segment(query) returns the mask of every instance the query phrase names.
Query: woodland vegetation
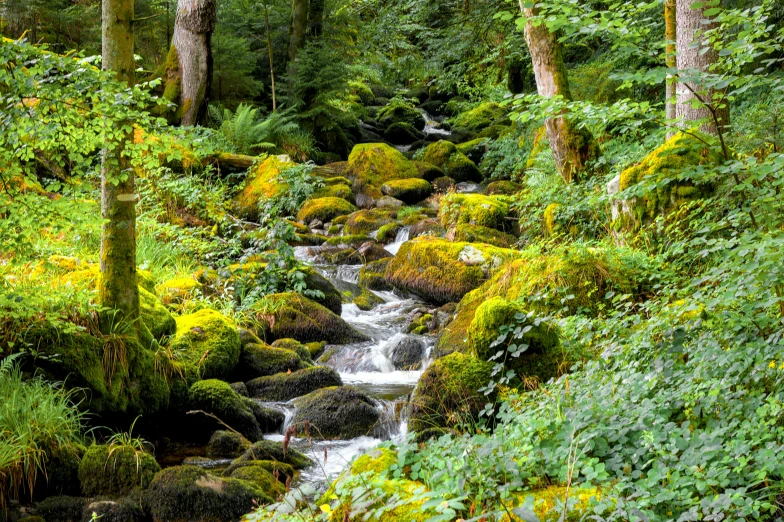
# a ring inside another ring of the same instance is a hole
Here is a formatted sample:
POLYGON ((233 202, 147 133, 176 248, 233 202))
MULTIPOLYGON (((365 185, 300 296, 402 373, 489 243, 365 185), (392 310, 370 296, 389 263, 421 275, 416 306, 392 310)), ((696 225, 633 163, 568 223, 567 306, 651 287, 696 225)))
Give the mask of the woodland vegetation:
POLYGON ((778 520, 784 517, 784 53, 784 4, 777 0, 653 0, 646 2, 583 0, 80 0, 0 0, 0 522, 365 521, 436 522, 778 520))

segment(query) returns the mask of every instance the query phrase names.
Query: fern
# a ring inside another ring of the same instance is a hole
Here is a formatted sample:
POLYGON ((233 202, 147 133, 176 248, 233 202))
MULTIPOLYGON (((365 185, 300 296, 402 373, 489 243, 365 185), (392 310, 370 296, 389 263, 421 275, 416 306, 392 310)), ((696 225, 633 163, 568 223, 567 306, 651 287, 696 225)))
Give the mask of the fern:
POLYGON ((232 147, 234 152, 249 154, 261 152, 278 152, 285 148, 286 144, 290 142, 298 143, 302 140, 301 136, 303 132, 294 120, 292 110, 288 109, 275 112, 262 119, 257 108, 241 103, 234 112, 228 109, 221 111, 213 106, 209 106, 209 113, 211 118, 216 124, 220 133, 232 147))

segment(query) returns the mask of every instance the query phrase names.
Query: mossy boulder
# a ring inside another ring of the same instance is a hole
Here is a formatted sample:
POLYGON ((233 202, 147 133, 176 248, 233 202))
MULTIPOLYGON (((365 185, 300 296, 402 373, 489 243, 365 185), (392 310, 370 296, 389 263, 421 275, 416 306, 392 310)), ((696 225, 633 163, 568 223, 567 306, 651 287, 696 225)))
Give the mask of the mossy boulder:
POLYGON ((154 295, 140 286, 139 288, 140 312, 141 319, 150 332, 156 339, 161 340, 166 336, 173 335, 176 330, 176 322, 174 317, 158 298, 154 295))
POLYGON ((477 309, 468 330, 468 346, 471 354, 483 360, 490 360, 499 350, 508 350, 509 346, 524 344, 529 347, 516 358, 508 352, 495 362, 504 362, 506 367, 515 371, 520 379, 528 380, 535 378, 540 382, 545 382, 558 375, 560 369, 567 366, 564 355, 559 348, 558 328, 551 324, 538 319, 527 311, 521 303, 497 296, 482 303, 477 309), (524 333, 513 339, 508 335, 500 344, 494 345, 499 339, 500 329, 504 326, 520 326, 524 333))
POLYGON ((388 126, 384 132, 384 140, 394 145, 404 145, 413 143, 418 140, 424 139, 425 135, 419 130, 409 123, 405 122, 396 122, 388 126))
POLYGON ((212 434, 206 449, 207 457, 233 458, 237 458, 250 448, 251 442, 239 433, 223 430, 218 430, 212 434))
POLYGON ((482 138, 478 138, 467 142, 458 144, 456 146, 458 150, 476 164, 479 164, 482 160, 487 150, 489 140, 482 138))
POLYGON ((484 138, 494 140, 498 139, 503 136, 504 136, 510 132, 511 128, 509 125, 491 125, 482 130, 477 134, 477 138, 484 138))
POLYGON ((380 125, 387 128, 396 123, 405 123, 410 125, 416 130, 421 131, 425 128, 426 124, 425 118, 418 110, 411 106, 401 103, 391 103, 380 110, 376 119, 380 125))
POLYGON ((317 296, 312 299, 339 316, 342 312, 342 301, 340 293, 330 281, 323 276, 313 267, 305 267, 300 270, 305 276, 304 281, 308 288, 306 289, 321 292, 324 296, 317 296))
POLYGON ((461 113, 450 120, 451 124, 456 128, 461 128, 473 131, 479 131, 495 123, 503 123, 505 116, 505 110, 498 104, 494 102, 485 102, 467 111, 461 113))
POLYGON ((371 310, 385 301, 365 287, 360 286, 360 292, 352 301, 360 310, 367 311, 371 310))
POLYGON ((314 463, 310 458, 297 450, 290 447, 284 448, 283 443, 266 440, 262 440, 253 444, 233 465, 243 462, 265 460, 270 460, 290 465, 294 470, 300 470, 310 466, 314 463))
POLYGON ((259 203, 281 194, 287 189, 287 185, 276 182, 281 170, 294 165, 292 162, 282 161, 278 156, 269 156, 250 171, 243 187, 234 199, 236 214, 244 219, 255 220, 259 218, 259 203))
POLYGON ((495 181, 488 184, 483 193, 486 195, 512 195, 523 190, 524 186, 515 182, 507 180, 502 180, 498 181, 495 181))
POLYGON ((153 456, 130 446, 114 445, 93 445, 86 450, 79 467, 79 478, 84 496, 122 496, 134 490, 147 488, 160 467, 153 456))
POLYGON ((146 517, 138 495, 131 494, 131 495, 118 499, 113 500, 103 499, 94 500, 85 506, 82 513, 81 521, 85 521, 100 520, 108 522, 144 522, 146 517))
POLYGON ((311 361, 311 355, 307 346, 294 339, 289 339, 286 338, 282 339, 278 339, 272 343, 272 347, 276 348, 280 348, 291 351, 297 354, 302 361, 311 361))
POLYGON ((265 309, 257 311, 257 316, 268 340, 274 340, 284 338, 293 338, 303 343, 325 341, 330 344, 343 344, 368 341, 368 337, 352 327, 341 318, 321 305, 296 293, 291 292, 266 296, 265 309))
POLYGON ((264 491, 253 483, 231 478, 226 479, 218 477, 197 466, 176 466, 161 471, 152 482, 146 496, 153 522, 218 522, 238 519, 243 515, 250 512, 256 505, 271 501, 264 491))
POLYGON ((33 499, 41 499, 52 496, 63 495, 79 495, 81 492, 78 474, 79 468, 85 449, 82 445, 62 445, 47 452, 45 463, 46 477, 39 476, 36 481, 33 495, 33 499))
POLYGON ((387 470, 393 465, 398 464, 398 456, 397 452, 388 448, 375 448, 356 458, 350 467, 350 472, 357 475, 362 473, 371 472, 374 474, 380 474, 387 470))
POLYGON ((290 373, 285 373, 254 379, 247 383, 249 394, 255 398, 266 401, 285 401, 305 395, 319 389, 328 387, 341 386, 342 381, 338 373, 331 368, 324 366, 315 366, 290 373))
POLYGON ((454 242, 427 237, 422 237, 404 243, 395 257, 390 260, 385 273, 385 278, 392 286, 420 296, 430 302, 441 304, 459 301, 465 294, 481 285, 495 269, 516 256, 516 252, 491 246, 486 244, 454 242))
POLYGON ((509 248, 513 246, 517 240, 515 236, 495 229, 477 225, 463 223, 456 226, 454 230, 454 237, 456 241, 484 243, 504 248, 509 248))
POLYGON ((332 184, 327 184, 313 193, 313 198, 335 197, 343 199, 352 204, 356 202, 354 194, 350 186, 350 181, 344 180, 348 183, 332 184))
POLYGON ((401 152, 390 146, 382 143, 356 144, 349 157, 346 175, 353 180, 352 188, 357 196, 357 203, 360 207, 369 208, 377 200, 383 196, 380 190, 381 185, 390 180, 415 178, 419 177, 419 173, 414 163, 407 159, 401 152))
POLYGON ((281 483, 285 485, 287 482, 292 481, 298 476, 298 472, 290 465, 285 463, 273 460, 256 460, 242 461, 238 459, 227 468, 224 474, 230 476, 236 470, 248 466, 258 466, 266 470, 270 473, 281 483))
POLYGON ((260 377, 272 375, 282 372, 295 371, 303 367, 303 360, 294 352, 286 349, 273 347, 263 343, 261 344, 247 344, 243 346, 241 351, 240 362, 232 375, 236 380, 247 381, 260 377))
POLYGON ((82 513, 88 502, 87 498, 62 495, 49 497, 38 503, 37 508, 38 513, 45 521, 58 522, 82 522, 82 513))
POLYGON ((385 183, 381 186, 382 193, 400 200, 407 204, 413 204, 423 200, 432 195, 432 186, 427 180, 412 178, 401 180, 392 180, 385 183))
POLYGON ((175 305, 180 304, 195 296, 197 292, 201 289, 202 284, 190 277, 185 277, 167 280, 155 286, 156 295, 160 296, 161 302, 166 305, 175 305))
POLYGON ((379 229, 376 235, 376 240, 382 243, 387 243, 391 242, 396 238, 397 234, 402 227, 399 223, 395 222, 383 226, 379 229))
MULTIPOLYGON (((366 235, 373 231, 379 230, 382 226, 387 225, 393 222, 396 215, 395 210, 373 209, 364 209, 349 215, 342 233, 352 236, 366 235)), ((365 241, 369 240, 366 236, 365 241)))
POLYGON ((442 238, 446 235, 447 231, 440 223, 440 219, 425 219, 411 226, 409 233, 409 237, 412 239, 423 236, 426 236, 438 238, 442 238))
POLYGON ((568 487, 556 484, 532 491, 524 491, 513 495, 509 500, 505 501, 506 513, 499 522, 522 522, 528 520, 514 514, 516 508, 524 506, 532 506, 532 510, 540 522, 578 522, 588 517, 597 515, 594 510, 595 506, 602 498, 602 491, 597 487, 575 486, 568 487))
POLYGON ((438 178, 446 176, 445 175, 444 171, 440 168, 430 163, 422 161, 413 161, 413 163, 417 169, 419 177, 427 181, 431 182, 438 178))
POLYGON ((701 141, 694 137, 680 133, 674 136, 649 154, 639 163, 623 171, 620 175, 619 190, 623 191, 643 181, 655 183, 655 188, 646 192, 630 204, 632 215, 626 217, 631 220, 634 227, 652 220, 658 215, 663 214, 684 203, 702 197, 711 192, 713 186, 709 183, 697 185, 688 180, 681 180, 680 175, 686 170, 700 166, 711 167, 719 163, 721 158, 718 152, 708 147, 701 141))
POLYGON ((323 222, 329 222, 339 216, 350 214, 358 209, 353 204, 341 198, 335 197, 324 197, 307 200, 303 205, 297 215, 297 221, 308 224, 315 220, 323 222))
POLYGON ((257 465, 249 465, 240 467, 233 471, 230 476, 231 478, 243 480, 254 484, 267 494, 266 495, 273 500, 277 499, 284 494, 286 490, 284 485, 277 480, 270 471, 263 466, 257 465))
POLYGON ((256 419, 263 433, 272 433, 280 431, 284 424, 286 416, 283 412, 277 409, 263 405, 256 401, 243 396, 242 398, 256 419))
POLYGON ((291 423, 299 429, 303 429, 305 422, 309 422, 311 436, 318 439, 349 439, 369 434, 380 418, 380 413, 374 401, 369 397, 355 388, 347 386, 337 386, 318 390, 295 400, 296 411, 291 423))
MULTIPOLYGON (((262 431, 259 424, 248 403, 248 399, 242 397, 235 392, 228 383, 214 379, 197 382, 191 387, 189 405, 192 410, 200 410, 216 416, 251 441, 262 439, 262 431)), ((199 418, 200 424, 212 426, 213 422, 202 422, 203 418, 199 418)))
POLYGON ((441 140, 428 146, 425 150, 422 159, 426 162, 430 163, 443 170, 446 175, 458 182, 479 182, 484 178, 474 162, 461 152, 457 148, 453 143, 445 140, 441 140))
POLYGON ((379 291, 387 291, 393 289, 392 285, 387 282, 385 278, 385 272, 391 258, 387 258, 367 263, 360 269, 359 276, 359 284, 369 289, 379 291))
POLYGON ((487 196, 479 194, 462 194, 454 193, 441 198, 440 211, 441 224, 447 229, 452 228, 460 224, 476 225, 503 231, 510 228, 506 219, 510 213, 510 207, 509 200, 504 196, 487 196))
POLYGON ((490 382, 493 364, 469 355, 458 353, 454 353, 436 360, 424 372, 413 394, 409 418, 409 430, 417 432, 432 428, 446 427, 451 428, 475 421, 486 403, 493 401, 493 397, 477 391, 490 382))
POLYGON ((181 354, 182 359, 185 363, 198 368, 204 378, 226 378, 238 364, 240 355, 240 339, 237 327, 230 319, 213 310, 204 309, 191 314, 176 317, 176 331, 169 345, 172 351, 181 354))

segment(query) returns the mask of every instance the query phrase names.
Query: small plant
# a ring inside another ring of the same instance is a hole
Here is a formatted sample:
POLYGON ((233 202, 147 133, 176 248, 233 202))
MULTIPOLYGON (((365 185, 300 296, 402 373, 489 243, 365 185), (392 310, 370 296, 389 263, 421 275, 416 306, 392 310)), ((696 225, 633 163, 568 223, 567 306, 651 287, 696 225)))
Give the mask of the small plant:
POLYGON ((307 139, 296 122, 292 110, 279 110, 262 119, 257 108, 240 103, 234 113, 228 109, 220 110, 214 106, 209 106, 209 113, 211 118, 215 123, 219 131, 234 151, 245 154, 253 154, 263 151, 271 152, 285 148, 286 143, 306 145, 307 139))

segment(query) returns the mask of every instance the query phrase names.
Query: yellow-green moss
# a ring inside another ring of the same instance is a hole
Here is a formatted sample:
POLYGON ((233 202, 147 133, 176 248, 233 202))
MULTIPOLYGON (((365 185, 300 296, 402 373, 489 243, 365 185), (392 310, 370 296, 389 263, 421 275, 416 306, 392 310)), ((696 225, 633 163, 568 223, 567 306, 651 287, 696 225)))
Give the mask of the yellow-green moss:
POLYGON ((314 220, 318 220, 326 223, 331 221, 336 217, 350 214, 358 210, 354 205, 344 199, 336 197, 324 197, 308 200, 301 208, 297 216, 297 220, 303 223, 309 223, 314 220))
POLYGON ((348 216, 344 226, 343 233, 347 235, 367 235, 372 231, 380 229, 382 226, 387 225, 393 222, 397 212, 380 209, 367 209, 355 212, 348 216))
POLYGON ((504 248, 510 248, 518 240, 515 236, 498 230, 482 226, 465 223, 455 226, 455 235, 454 237, 456 241, 473 242, 485 243, 504 248))
POLYGON ((443 170, 446 175, 452 178, 457 182, 473 181, 478 182, 482 180, 483 176, 473 161, 457 149, 455 145, 448 141, 442 140, 428 146, 425 150, 423 157, 423 161, 430 163, 443 170))
POLYGON ((559 231, 561 227, 557 222, 556 219, 557 210, 561 205, 557 203, 552 203, 545 208, 543 215, 543 226, 544 230, 547 235, 552 235, 559 231))
POLYGON ((350 186, 347 184, 327 184, 313 194, 313 198, 334 197, 344 199, 350 203, 355 204, 355 198, 350 186))
POLYGON ((253 220, 258 218, 258 210, 260 202, 278 195, 287 189, 286 185, 275 182, 281 170, 293 165, 293 163, 281 161, 277 156, 269 156, 248 173, 248 177, 243 188, 234 199, 237 213, 240 217, 253 220))
POLYGON ((460 224, 471 224, 501 230, 509 229, 506 218, 510 212, 509 199, 504 196, 487 196, 479 194, 463 194, 453 193, 442 198, 440 204, 441 223, 446 228, 450 228, 460 224))
POLYGON ((584 517, 592 512, 593 505, 602 498, 602 492, 598 488, 576 487, 567 488, 563 486, 552 485, 540 490, 519 493, 506 503, 508 510, 500 522, 523 522, 522 518, 509 514, 513 509, 529 504, 525 501, 532 496, 533 511, 541 522, 555 522, 561 520, 565 505, 567 509, 563 519, 567 522, 577 522, 584 519, 584 517))
POLYGON ((180 316, 176 318, 177 327, 176 332, 170 343, 170 348, 181 356, 184 362, 198 367, 202 375, 206 378, 217 377, 227 377, 239 361, 240 353, 240 339, 237 327, 232 321, 214 310, 204 309, 192 314, 180 316))
POLYGON ((140 316, 142 321, 156 339, 160 339, 164 336, 174 334, 176 330, 176 322, 173 316, 157 297, 141 287, 139 287, 140 316))
POLYGON ((157 285, 155 289, 156 293, 160 296, 162 302, 167 305, 181 303, 185 300, 194 295, 195 291, 202 287, 201 283, 192 278, 179 278, 165 281, 157 285))
POLYGON ((422 131, 426 124, 425 120, 421 113, 411 106, 401 103, 391 103, 379 111, 377 118, 378 122, 384 127, 388 127, 396 123, 406 123, 418 130, 422 131))
POLYGON ((485 102, 474 108, 461 113, 450 120, 454 128, 462 128, 477 131, 489 126, 499 120, 503 119, 505 115, 505 111, 501 106, 494 102, 485 102))
POLYGON ((272 500, 276 499, 286 492, 284 485, 280 483, 266 467, 261 465, 249 465, 240 467, 232 472, 230 476, 231 478, 244 480, 252 483, 260 487, 272 500))
POLYGON ((359 144, 354 147, 349 157, 346 173, 353 181, 354 192, 375 199, 383 197, 379 188, 389 180, 415 178, 419 177, 419 173, 414 163, 409 160, 399 151, 388 145, 380 143, 372 143, 368 144, 359 144))
POLYGON ((484 191, 484 195, 512 195, 521 191, 524 187, 520 184, 512 181, 504 180, 489 183, 484 191))
POLYGON ((381 192, 386 195, 393 197, 402 201, 407 204, 414 204, 427 198, 432 192, 432 187, 430 183, 424 179, 410 178, 411 179, 393 180, 384 183, 381 187, 381 192))
POLYGON ((359 309, 364 311, 368 311, 372 309, 376 306, 384 302, 380 297, 371 292, 365 287, 361 287, 361 293, 353 299, 353 303, 356 304, 359 309))
POLYGON ((385 471, 398 462, 398 456, 396 452, 388 448, 376 448, 358 457, 352 464, 350 468, 352 474, 359 474, 367 472, 371 472, 374 474, 380 474, 385 471))

